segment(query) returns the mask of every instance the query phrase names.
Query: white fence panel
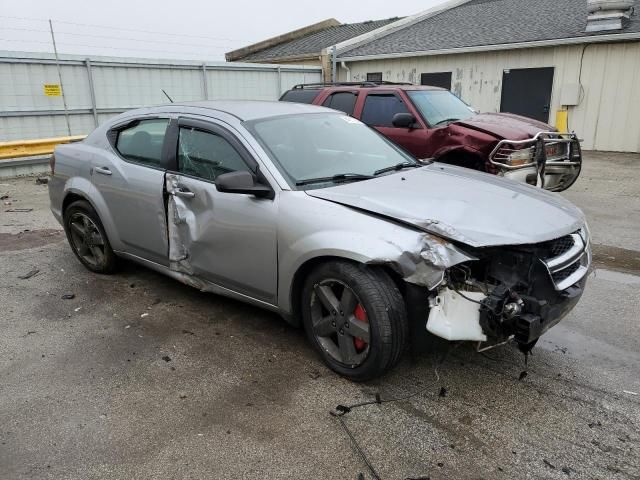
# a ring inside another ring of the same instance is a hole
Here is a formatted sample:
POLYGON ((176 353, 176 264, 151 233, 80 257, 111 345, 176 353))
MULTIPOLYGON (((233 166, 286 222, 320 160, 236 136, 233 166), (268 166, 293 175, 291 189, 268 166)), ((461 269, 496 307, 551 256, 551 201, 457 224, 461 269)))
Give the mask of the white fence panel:
POLYGON ((132 108, 169 103, 162 89, 176 102, 210 99, 277 100, 281 94, 295 84, 321 82, 322 74, 320 67, 216 62, 201 63, 188 61, 156 60, 106 57, 85 58, 66 54, 59 58, 71 133, 67 127, 62 96, 46 96, 44 89, 45 84, 59 85, 57 68, 53 55, 18 52, 0 52, 0 141, 15 140, 86 134, 92 131, 96 125, 121 112, 132 108))

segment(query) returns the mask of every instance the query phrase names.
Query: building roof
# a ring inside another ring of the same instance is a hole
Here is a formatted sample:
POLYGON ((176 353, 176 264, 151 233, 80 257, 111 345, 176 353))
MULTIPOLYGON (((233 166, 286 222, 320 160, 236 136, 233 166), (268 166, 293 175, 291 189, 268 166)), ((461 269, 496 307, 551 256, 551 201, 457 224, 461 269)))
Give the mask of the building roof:
POLYGON ((471 0, 466 2, 457 2, 451 7, 433 15, 426 15, 424 19, 409 23, 404 27, 392 30, 377 37, 370 41, 340 51, 339 57, 353 57, 418 52, 424 52, 462 48, 579 38, 582 37, 640 32, 640 17, 635 12, 623 30, 589 33, 585 31, 587 20, 587 0, 494 0, 471 0))
MULTIPOLYGON (((366 33, 389 24, 398 20, 398 17, 381 20, 366 21, 358 23, 333 25, 274 45, 248 54, 239 58, 233 58, 233 60, 255 62, 259 61, 268 62, 280 58, 297 57, 317 55, 319 56, 323 49, 366 33)), ((229 59, 231 53, 226 55, 229 59)))

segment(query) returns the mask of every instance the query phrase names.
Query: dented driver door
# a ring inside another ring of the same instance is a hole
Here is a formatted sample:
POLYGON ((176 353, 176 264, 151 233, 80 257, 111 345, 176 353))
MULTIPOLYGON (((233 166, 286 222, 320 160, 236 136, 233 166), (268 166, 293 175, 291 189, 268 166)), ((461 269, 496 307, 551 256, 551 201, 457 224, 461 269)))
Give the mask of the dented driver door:
POLYGON ((170 269, 187 274, 189 281, 204 290, 208 282, 275 305, 277 289, 277 246, 276 242, 277 200, 258 198, 252 195, 220 192, 215 188, 215 178, 224 173, 241 170, 256 172, 257 164, 243 144, 229 129, 218 124, 192 119, 182 118, 171 127, 176 143, 175 158, 170 159, 171 169, 166 173, 167 209, 170 269))

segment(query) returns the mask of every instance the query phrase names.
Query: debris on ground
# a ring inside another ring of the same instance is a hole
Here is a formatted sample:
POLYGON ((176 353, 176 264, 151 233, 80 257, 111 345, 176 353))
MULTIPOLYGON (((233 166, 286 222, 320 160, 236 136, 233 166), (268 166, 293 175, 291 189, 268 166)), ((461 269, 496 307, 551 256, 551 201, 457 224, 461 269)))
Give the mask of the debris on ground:
POLYGON ((640 394, 638 393, 633 391, 623 390, 623 393, 632 395, 636 396, 640 394))
POLYGON ((166 362, 169 362, 173 360, 167 355, 160 358, 166 362))
POLYGON ((64 300, 71 300, 75 298, 75 294, 71 293, 72 294, 65 294, 60 297, 64 300))
POLYGON ((313 371, 309 373, 309 377, 314 380, 318 379, 321 375, 320 372, 313 370, 315 371, 313 371))
POLYGON ((144 318, 148 316, 150 314, 148 313, 144 313, 139 316, 142 318, 144 318))
MULTIPOLYGON (((33 208, 15 208, 13 209, 7 209, 6 212, 13 213, 25 213, 33 211, 33 208)), ((5 202, 5 205, 7 205, 7 202, 5 202)), ((8 204, 11 205, 10 201, 8 204)))
POLYGON ((448 391, 445 387, 441 387, 439 393, 439 397, 446 397, 448 392, 448 391))
POLYGON ((18 276, 19 279, 29 279, 36 275, 40 272, 40 270, 36 268, 33 268, 33 269, 26 273, 26 274, 18 276))
POLYGON ((179 398, 182 399, 186 399, 187 397, 186 393, 181 392, 179 395, 179 398))
POLYGON ((528 373, 527 371, 522 371, 519 376, 518 380, 521 381, 527 377, 528 373))
POLYGON ((5 195, 0 196, 0 200, 6 200, 10 198, 9 195, 5 194, 5 195))
POLYGON ((550 468, 555 470, 556 468, 556 466, 551 463, 546 459, 543 459, 544 464, 546 465, 550 468))
POLYGON ((39 185, 44 185, 48 184, 49 180, 49 178, 47 177, 37 177, 35 181, 36 184, 39 185))
POLYGON ((82 307, 78 307, 74 309, 74 312, 76 312, 80 311, 82 307))
POLYGON ((182 334, 189 335, 195 335, 195 333, 189 330, 185 329, 183 329, 182 332, 182 334))

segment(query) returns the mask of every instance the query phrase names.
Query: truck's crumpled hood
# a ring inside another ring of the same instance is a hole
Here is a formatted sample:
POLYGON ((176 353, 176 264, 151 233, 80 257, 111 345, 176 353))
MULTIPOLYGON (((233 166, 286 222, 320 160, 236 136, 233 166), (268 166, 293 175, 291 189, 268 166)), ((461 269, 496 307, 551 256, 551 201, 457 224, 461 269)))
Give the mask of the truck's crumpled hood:
POLYGON ((436 163, 420 168, 401 172, 365 181, 350 183, 322 189, 307 190, 308 195, 363 210, 409 224, 430 233, 475 247, 528 244, 537 243, 557 238, 575 231, 584 226, 584 216, 578 208, 558 195, 524 184, 463 168, 436 163))
POLYGON ((468 119, 455 122, 455 125, 459 125, 486 133, 494 136, 499 139, 522 140, 531 138, 541 131, 555 131, 554 127, 539 121, 517 115, 505 113, 481 113, 468 119))

